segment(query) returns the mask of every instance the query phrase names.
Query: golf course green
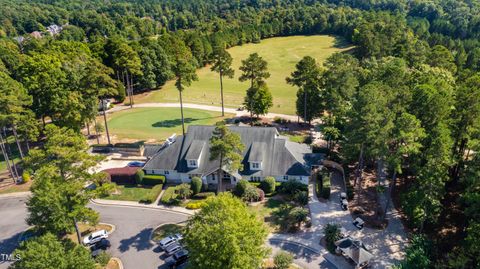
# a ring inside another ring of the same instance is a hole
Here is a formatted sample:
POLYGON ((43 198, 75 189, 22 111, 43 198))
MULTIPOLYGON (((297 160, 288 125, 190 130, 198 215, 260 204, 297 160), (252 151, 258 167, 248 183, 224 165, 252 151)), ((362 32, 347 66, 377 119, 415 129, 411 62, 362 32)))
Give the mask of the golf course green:
MULTIPOLYGON (((172 108, 137 108, 125 110, 114 113, 109 116, 108 123, 109 130, 111 134, 117 141, 126 139, 139 140, 143 140, 151 142, 156 141, 162 141, 173 134, 181 135, 182 131, 180 108, 172 108)), ((190 125, 212 125, 223 119, 220 112, 207 111, 203 110, 184 108, 184 115, 186 128, 190 125)), ((226 118, 234 115, 226 114, 226 118)))
MULTIPOLYGON (((308 55, 314 57, 320 64, 333 53, 350 49, 342 40, 331 36, 318 35, 314 36, 297 36, 272 38, 263 40, 258 44, 251 43, 246 45, 233 47, 229 49, 233 59, 233 67, 236 71, 233 79, 224 78, 224 98, 226 107, 240 107, 243 101, 249 82, 239 82, 241 59, 246 59, 249 54, 256 52, 268 62, 268 68, 271 75, 267 82, 272 93, 274 106, 270 110, 270 112, 295 115, 296 88, 287 84, 285 79, 295 68, 295 64, 302 58, 308 55)), ((197 70, 199 79, 184 91, 183 102, 220 106, 221 104, 220 98, 219 77, 217 73, 211 71, 209 66, 197 70)), ((178 93, 174 85, 174 81, 169 81, 163 87, 137 99, 137 103, 160 102, 178 102, 178 93)))

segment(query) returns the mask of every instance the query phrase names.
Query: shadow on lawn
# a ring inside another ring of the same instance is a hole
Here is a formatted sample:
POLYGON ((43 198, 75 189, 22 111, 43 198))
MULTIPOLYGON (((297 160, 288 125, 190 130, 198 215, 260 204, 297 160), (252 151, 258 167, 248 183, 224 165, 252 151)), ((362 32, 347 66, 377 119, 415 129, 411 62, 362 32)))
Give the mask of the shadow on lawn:
MULTIPOLYGON (((152 127, 160 127, 171 128, 175 127, 180 126, 182 122, 181 119, 173 119, 175 120, 170 120, 160 121, 152 124, 152 127)), ((184 118, 184 122, 186 123, 190 123, 194 121, 200 120, 201 119, 188 118, 184 118)))

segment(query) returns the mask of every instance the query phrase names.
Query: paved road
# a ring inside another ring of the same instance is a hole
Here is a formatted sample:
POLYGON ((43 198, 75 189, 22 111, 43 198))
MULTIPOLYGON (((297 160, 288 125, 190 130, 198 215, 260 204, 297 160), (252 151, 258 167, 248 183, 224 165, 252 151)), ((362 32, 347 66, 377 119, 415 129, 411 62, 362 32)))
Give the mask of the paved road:
POLYGON ((156 244, 150 242, 150 237, 154 229, 158 226, 165 223, 179 223, 187 220, 188 216, 186 215, 156 209, 124 207, 120 206, 110 206, 91 205, 92 208, 100 213, 100 221, 116 225, 116 231, 109 237, 113 247, 109 250, 112 256, 118 257, 123 261, 125 269, 139 269, 162 268, 163 261, 160 258, 160 254, 156 244))
POLYGON ((290 252, 294 255, 294 263, 300 266, 305 269, 336 269, 336 267, 326 260, 322 257, 324 256, 303 246, 296 244, 288 242, 284 242, 272 239, 270 239, 269 244, 272 249, 272 255, 282 250, 290 252))
MULTIPOLYGON (((183 214, 155 209, 112 206, 89 205, 94 209, 100 213, 100 221, 116 225, 116 231, 110 235, 110 240, 113 246, 109 251, 112 255, 121 259, 126 269, 141 269, 162 268, 163 261, 160 258, 160 254, 156 246, 149 240, 152 232, 156 227, 164 223, 176 223, 186 221, 188 216, 183 214)), ((25 204, 26 198, 14 198, 0 198, 0 254, 4 253, 9 254, 16 248, 19 236, 28 226, 25 222, 27 212, 25 204)), ((4 262, 0 262, 0 269, 4 269, 8 267, 10 263, 4 262)))
MULTIPOLYGON (((199 104, 183 103, 183 108, 190 108, 204 110, 221 112, 221 107, 219 106, 203 105, 199 104)), ((133 105, 134 108, 157 107, 180 107, 180 103, 139 103, 133 105)), ((263 117, 274 119, 272 118, 278 117, 293 121, 297 121, 298 117, 294 115, 290 115, 273 113, 268 113, 263 117)), ((249 112, 245 111, 238 111, 237 109, 225 107, 225 113, 235 114, 236 117, 246 116, 250 116, 249 112)), ((113 113, 117 111, 125 110, 126 109, 130 109, 130 106, 117 105, 113 108, 107 111, 107 113, 113 113)))
MULTIPOLYGON (((28 226, 25 221, 26 215, 27 217, 27 212, 25 204, 26 198, 20 198, 12 197, 10 198, 0 198, 0 254, 10 254, 16 247, 18 239, 21 234, 28 226)), ((10 262, 0 261, 0 269, 8 268, 10 262)))

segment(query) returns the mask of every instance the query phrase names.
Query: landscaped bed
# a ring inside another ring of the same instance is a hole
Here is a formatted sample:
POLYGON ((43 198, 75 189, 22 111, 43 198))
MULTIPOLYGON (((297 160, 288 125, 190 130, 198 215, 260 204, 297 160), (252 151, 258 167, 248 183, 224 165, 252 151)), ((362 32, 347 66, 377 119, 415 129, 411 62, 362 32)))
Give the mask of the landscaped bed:
POLYGON ((159 184, 154 186, 134 185, 116 185, 116 192, 104 198, 104 199, 113 200, 131 201, 135 201, 143 203, 153 203, 161 192, 163 185, 159 184))
POLYGON ((0 194, 14 193, 17 192, 25 192, 29 191, 32 184, 32 181, 29 181, 29 182, 21 184, 13 184, 0 188, 0 194))
MULTIPOLYGON (((82 238, 95 231, 102 230, 106 230, 107 232, 111 232, 113 228, 113 226, 112 225, 100 223, 94 226, 84 223, 77 223, 82 238)), ((76 232, 75 232, 68 234, 66 237, 72 240, 73 242, 78 243, 76 232)))
POLYGON ((157 228, 153 231, 152 240, 154 241, 158 241, 167 236, 172 235, 177 233, 181 233, 184 227, 184 225, 176 224, 165 224, 157 228))

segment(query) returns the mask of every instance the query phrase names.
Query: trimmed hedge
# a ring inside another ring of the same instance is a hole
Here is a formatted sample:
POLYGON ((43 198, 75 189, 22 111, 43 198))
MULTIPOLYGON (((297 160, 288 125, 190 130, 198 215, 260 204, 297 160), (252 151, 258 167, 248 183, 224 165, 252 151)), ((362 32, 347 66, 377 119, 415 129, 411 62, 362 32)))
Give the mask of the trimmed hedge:
POLYGON ((163 204, 170 205, 179 204, 181 200, 177 199, 176 189, 177 188, 172 186, 167 188, 164 193, 160 200, 163 204))
POLYGON ((161 175, 144 175, 143 177, 142 184, 145 185, 151 185, 164 184, 166 180, 165 176, 161 175))
POLYGON ((322 187, 321 194, 322 198, 327 199, 331 198, 330 197, 331 188, 330 177, 329 175, 324 175, 322 178, 322 187))
POLYGON ((139 169, 136 173, 135 176, 135 180, 137 184, 142 184, 144 176, 145 176, 145 174, 143 170, 139 169))
POLYGON ((202 180, 198 177, 193 177, 190 184, 191 185, 191 189, 194 195, 200 193, 202 188, 203 184, 202 180))
POLYGON ((193 199, 199 199, 197 200, 205 199, 212 196, 215 196, 215 193, 213 192, 200 192, 202 193, 198 193, 193 196, 193 199))
POLYGON ((192 201, 188 203, 187 202, 186 208, 189 209, 193 209, 191 210, 198 209, 199 209, 206 203, 202 201, 195 201, 197 202, 192 201))
POLYGON ((276 183, 275 178, 271 177, 266 177, 260 184, 260 188, 266 193, 271 193, 275 192, 276 183))

